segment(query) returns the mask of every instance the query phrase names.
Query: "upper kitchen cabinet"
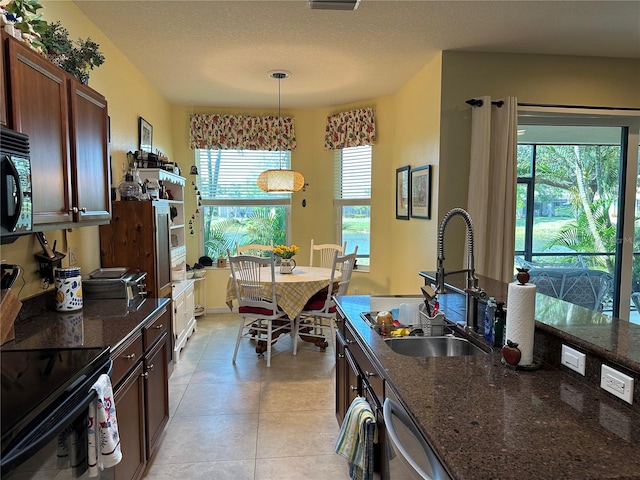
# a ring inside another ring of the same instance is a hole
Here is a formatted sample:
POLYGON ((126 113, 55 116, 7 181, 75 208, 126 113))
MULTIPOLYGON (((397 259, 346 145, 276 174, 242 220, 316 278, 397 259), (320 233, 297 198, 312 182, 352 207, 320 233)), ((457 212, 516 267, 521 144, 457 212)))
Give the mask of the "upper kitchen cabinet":
POLYGON ((8 118, 9 127, 28 135, 30 140, 33 195, 33 221, 35 231, 108 223, 111 215, 110 188, 110 173, 107 139, 107 102, 103 96, 74 79, 63 70, 15 39, 3 36, 6 57, 8 118))
POLYGON ((7 118, 8 114, 7 110, 7 106, 6 83, 5 76, 4 57, 5 59, 4 36, 1 42, 0 40, 0 125, 7 126, 7 118))

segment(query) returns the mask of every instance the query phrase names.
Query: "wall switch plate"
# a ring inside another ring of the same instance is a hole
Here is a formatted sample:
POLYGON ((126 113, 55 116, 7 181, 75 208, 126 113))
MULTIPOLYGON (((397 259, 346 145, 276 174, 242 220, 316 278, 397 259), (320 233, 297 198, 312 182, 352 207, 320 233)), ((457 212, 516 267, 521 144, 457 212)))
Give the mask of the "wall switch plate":
POLYGON ((566 366, 571 369, 579 373, 584 376, 585 374, 585 368, 586 356, 585 354, 563 344, 562 346, 561 359, 561 364, 566 366))
POLYGON ((634 379, 602 363, 601 376, 601 388, 631 404, 633 403, 633 397, 634 379))
POLYGON ((68 251, 69 257, 69 264, 70 266, 74 266, 78 264, 77 255, 77 248, 75 247, 69 247, 69 253, 68 251))

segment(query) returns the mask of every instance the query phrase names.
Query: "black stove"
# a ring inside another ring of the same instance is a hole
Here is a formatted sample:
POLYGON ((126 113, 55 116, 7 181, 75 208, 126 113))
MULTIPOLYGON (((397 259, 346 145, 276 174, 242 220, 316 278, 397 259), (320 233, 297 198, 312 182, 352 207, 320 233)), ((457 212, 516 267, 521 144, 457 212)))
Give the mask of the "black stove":
POLYGON ((109 373, 111 366, 109 347, 97 348, 44 349, 30 350, 0 350, 1 394, 1 436, 2 476, 29 457, 29 451, 56 434, 68 419, 77 413, 79 407, 86 404, 92 397, 91 387, 102 373, 109 373))

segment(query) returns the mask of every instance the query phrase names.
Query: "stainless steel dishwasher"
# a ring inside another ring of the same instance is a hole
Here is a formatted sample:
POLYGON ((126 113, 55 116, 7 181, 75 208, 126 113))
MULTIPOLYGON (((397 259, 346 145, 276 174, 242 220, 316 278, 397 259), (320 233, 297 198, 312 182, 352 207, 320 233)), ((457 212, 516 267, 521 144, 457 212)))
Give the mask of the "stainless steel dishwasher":
POLYGON ((387 386, 383 411, 385 427, 389 448, 386 456, 388 463, 386 470, 391 480, 403 480, 407 479, 424 480, 452 480, 432 449, 422 435, 404 408, 393 390, 387 386))

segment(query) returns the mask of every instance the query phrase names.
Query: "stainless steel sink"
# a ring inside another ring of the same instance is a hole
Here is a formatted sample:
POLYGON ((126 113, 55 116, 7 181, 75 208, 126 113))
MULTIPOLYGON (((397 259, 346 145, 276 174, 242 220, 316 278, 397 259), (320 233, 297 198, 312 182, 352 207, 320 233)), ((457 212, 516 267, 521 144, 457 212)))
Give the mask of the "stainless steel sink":
POLYGON ((409 356, 428 357, 458 356, 471 355, 486 355, 488 352, 466 339, 450 335, 445 336, 423 337, 409 336, 385 339, 385 343, 395 352, 400 354, 409 356))

